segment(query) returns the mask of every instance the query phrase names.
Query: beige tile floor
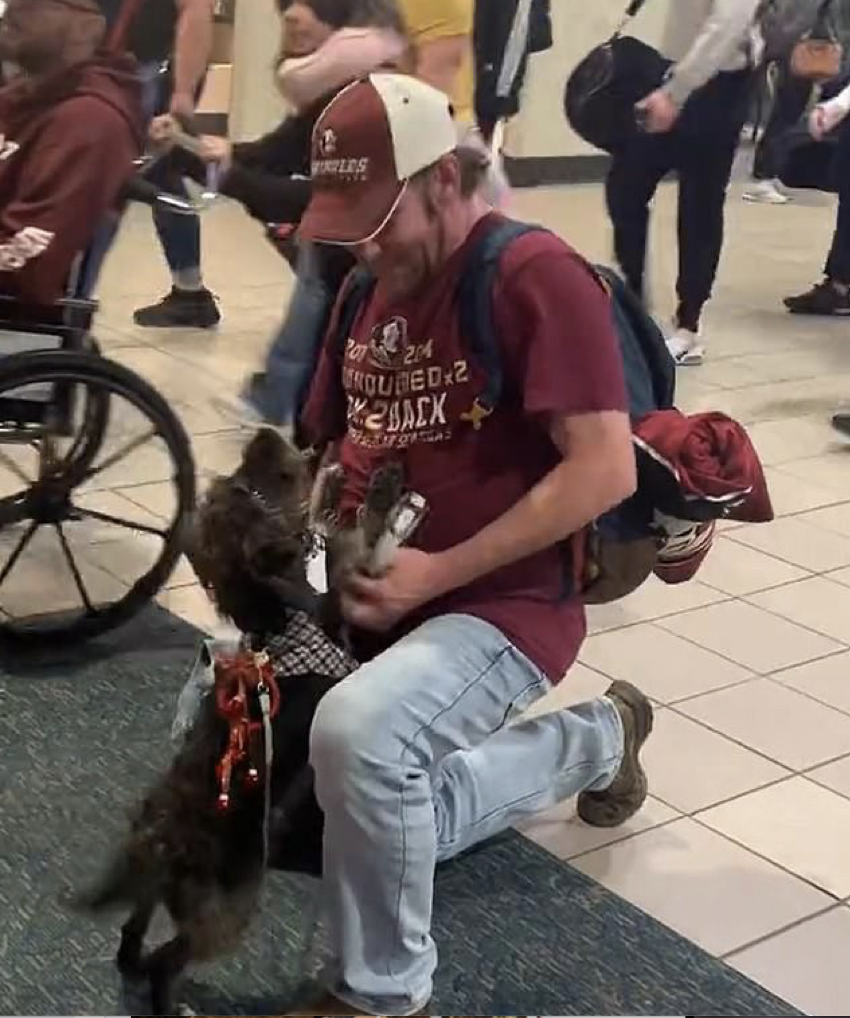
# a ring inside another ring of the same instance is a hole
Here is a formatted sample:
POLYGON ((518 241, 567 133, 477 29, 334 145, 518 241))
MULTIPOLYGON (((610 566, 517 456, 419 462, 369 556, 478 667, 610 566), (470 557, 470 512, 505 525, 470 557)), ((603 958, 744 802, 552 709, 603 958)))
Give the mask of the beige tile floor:
MULTIPOLYGON (((719 409, 747 423, 765 462, 779 520, 769 527, 727 527, 699 579, 678 590, 652 581, 627 601, 591 612, 591 634, 579 664, 549 702, 580 701, 620 676, 640 682, 658 705, 657 729, 646 756, 654 795, 641 815, 619 832, 590 831, 576 822, 571 804, 540 818, 526 834, 616 892, 815 1016, 845 1014, 850 1006, 850 969, 845 962, 850 917, 850 445, 837 440, 826 423, 830 412, 850 397, 850 322, 795 320, 784 314, 779 299, 816 279, 833 222, 830 204, 807 197, 786 208, 746 206, 734 189, 729 205, 727 250, 707 325, 712 355, 706 366, 681 373, 679 402, 686 410, 719 409)), ((241 438, 211 406, 214 395, 235 391, 244 372, 256 366, 290 291, 291 276, 251 222, 234 207, 222 204, 208 213, 204 234, 208 283, 221 297, 224 321, 217 334, 145 333, 131 325, 131 309, 168 285, 144 211, 131 214, 106 273, 98 335, 110 355, 145 375, 173 402, 190 432, 203 476, 235 463, 241 438)), ((609 243, 601 189, 591 186, 520 193, 517 212, 554 227, 593 258, 607 259, 609 243)), ((94 507, 145 521, 167 516, 173 506, 160 461, 152 454, 104 482, 88 495, 94 507)), ((146 555, 148 542, 108 534, 94 523, 84 538, 100 589, 109 590, 146 555)), ((652 268, 660 314, 668 312, 675 261, 673 195, 665 191, 659 203, 652 268)), ((205 628, 216 622, 189 569, 181 567, 160 599, 167 608, 205 628)), ((35 599, 48 574, 35 572, 22 579, 21 597, 35 599)))

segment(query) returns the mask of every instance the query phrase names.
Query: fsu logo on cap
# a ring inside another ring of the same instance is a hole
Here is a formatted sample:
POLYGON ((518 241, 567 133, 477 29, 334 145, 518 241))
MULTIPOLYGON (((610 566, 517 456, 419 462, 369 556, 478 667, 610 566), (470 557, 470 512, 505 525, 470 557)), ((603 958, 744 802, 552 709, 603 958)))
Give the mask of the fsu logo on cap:
POLYGON ((320 158, 325 159, 330 159, 336 154, 337 146, 337 138, 335 133, 331 128, 323 130, 319 138, 317 147, 320 158))

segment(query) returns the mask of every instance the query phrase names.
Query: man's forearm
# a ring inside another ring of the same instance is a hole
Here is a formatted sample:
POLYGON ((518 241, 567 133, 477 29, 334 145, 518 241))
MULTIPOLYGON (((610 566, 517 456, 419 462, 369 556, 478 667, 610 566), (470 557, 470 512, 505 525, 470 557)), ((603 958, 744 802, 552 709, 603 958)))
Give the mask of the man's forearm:
POLYGON ((720 71, 743 44, 752 25, 758 8, 758 0, 716 0, 715 7, 687 54, 674 66, 670 78, 663 87, 665 91, 680 108, 693 92, 704 85, 720 71))
POLYGON ((634 458, 629 448, 629 461, 618 465, 602 454, 591 462, 566 459, 546 476, 515 506, 473 537, 435 556, 438 596, 466 585, 505 566, 560 543, 630 496, 635 488, 634 458))
POLYGON ((174 51, 174 93, 181 95, 194 96, 206 72, 211 54, 213 41, 213 0, 183 0, 180 11, 176 32, 174 51))

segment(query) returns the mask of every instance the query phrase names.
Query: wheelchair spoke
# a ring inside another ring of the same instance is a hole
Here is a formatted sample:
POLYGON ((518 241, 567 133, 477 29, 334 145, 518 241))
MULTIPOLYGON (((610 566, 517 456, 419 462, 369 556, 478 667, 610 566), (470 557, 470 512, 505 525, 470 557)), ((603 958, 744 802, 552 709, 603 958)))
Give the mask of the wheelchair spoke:
POLYGON ((60 541, 67 563, 72 574, 81 597, 87 612, 91 615, 95 614, 95 609, 92 604, 78 567, 66 537, 61 523, 55 523, 54 526, 60 541))
POLYGON ((21 481, 29 487, 33 482, 33 479, 27 475, 25 471, 9 456, 0 449, 0 464, 12 472, 21 481))
POLYGON ((32 522, 22 536, 0 573, 0 588, 9 576, 21 555, 28 545, 35 533, 40 528, 40 523, 36 522, 32 522))
POLYGON ((27 496, 24 492, 8 496, 0 498, 0 529, 22 522, 26 518, 27 496))
POLYGON ((90 480, 105 470, 110 468, 123 459, 128 455, 148 442, 157 436, 158 432, 158 428, 152 428, 150 431, 134 439, 128 443, 101 463, 96 466, 89 469, 84 477, 86 481, 90 480))
MULTIPOLYGON (((109 514, 78 506, 74 506, 73 511, 77 518, 90 519, 110 524, 126 529, 159 537, 165 540, 170 532, 166 529, 154 527, 140 522, 120 518, 109 514)), ((2 502, 0 502, 0 509, 2 509, 2 502)))

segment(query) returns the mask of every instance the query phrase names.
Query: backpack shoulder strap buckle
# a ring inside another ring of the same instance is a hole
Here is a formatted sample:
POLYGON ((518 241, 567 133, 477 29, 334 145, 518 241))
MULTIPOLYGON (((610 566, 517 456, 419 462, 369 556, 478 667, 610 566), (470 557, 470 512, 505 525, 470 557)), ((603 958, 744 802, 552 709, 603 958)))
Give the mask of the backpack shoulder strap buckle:
POLYGON ((475 431, 480 430, 485 420, 490 417, 493 412, 493 407, 485 405, 480 398, 476 398, 471 408, 460 415, 460 419, 466 423, 470 423, 475 431))

